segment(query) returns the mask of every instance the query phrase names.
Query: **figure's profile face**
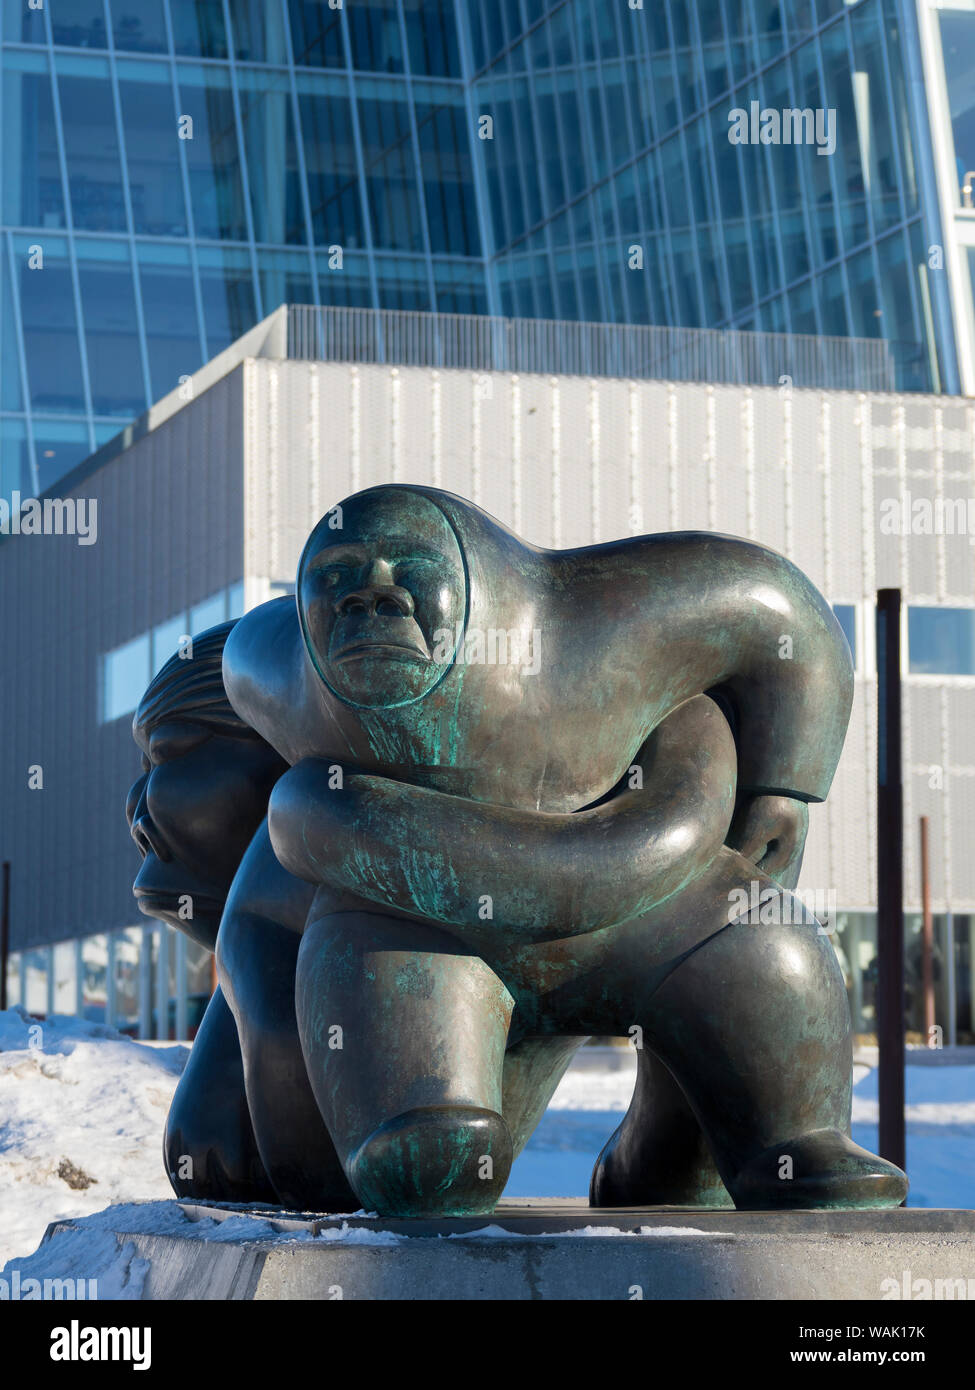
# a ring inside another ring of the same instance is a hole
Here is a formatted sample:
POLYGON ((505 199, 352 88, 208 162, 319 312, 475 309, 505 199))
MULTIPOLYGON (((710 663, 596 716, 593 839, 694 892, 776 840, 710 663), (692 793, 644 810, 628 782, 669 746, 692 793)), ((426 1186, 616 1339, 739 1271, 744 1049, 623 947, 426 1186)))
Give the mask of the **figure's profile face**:
POLYGON ((128 793, 126 813, 132 836, 144 859, 132 888, 141 912, 172 925, 212 949, 226 896, 241 858, 266 811, 270 791, 282 767, 277 755, 261 740, 224 736, 203 725, 175 717, 155 727, 148 739, 140 739, 144 771, 128 793))
POLYGON ((466 617, 467 581, 459 542, 445 516, 427 497, 392 489, 352 500, 325 517, 311 534, 299 567, 297 596, 302 632, 312 663, 330 690, 342 700, 361 707, 380 708, 404 704, 422 697, 436 685, 453 659, 458 634, 466 617))

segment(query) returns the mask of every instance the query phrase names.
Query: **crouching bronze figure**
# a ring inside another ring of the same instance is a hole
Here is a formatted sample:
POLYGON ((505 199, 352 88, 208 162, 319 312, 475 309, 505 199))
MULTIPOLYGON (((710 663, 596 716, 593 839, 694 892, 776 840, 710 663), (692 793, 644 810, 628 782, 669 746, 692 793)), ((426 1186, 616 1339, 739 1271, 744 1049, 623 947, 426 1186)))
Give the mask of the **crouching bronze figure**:
MULTIPOLYGON (((289 767, 274 783, 242 907, 230 909, 252 850, 246 852, 216 942, 221 984, 235 1016, 245 1062, 270 1026, 261 1007, 265 959, 248 944, 260 936, 262 875, 304 885, 306 910, 292 958, 294 1022, 308 1085, 336 1160, 318 1189, 305 1165, 304 1205, 325 1205, 338 1172, 360 1206, 393 1216, 488 1213, 575 1048, 589 1034, 629 1037, 638 1045, 638 1082, 628 1114, 597 1160, 590 1196, 594 1205, 730 1204, 743 1208, 891 1206, 904 1200, 905 1175, 850 1140, 852 1033, 844 983, 827 933, 794 896, 811 804, 826 798, 849 721, 853 677, 844 637, 828 605, 791 562, 756 544, 707 533, 660 534, 563 552, 530 547, 471 503, 430 488, 384 485, 336 506, 312 532, 300 562, 295 599, 276 599, 243 617, 225 640, 225 692, 238 717, 289 767), (761 915, 741 909, 760 897, 761 915)), ((261 1083, 246 1086, 257 1143, 261 1149, 261 1083)))

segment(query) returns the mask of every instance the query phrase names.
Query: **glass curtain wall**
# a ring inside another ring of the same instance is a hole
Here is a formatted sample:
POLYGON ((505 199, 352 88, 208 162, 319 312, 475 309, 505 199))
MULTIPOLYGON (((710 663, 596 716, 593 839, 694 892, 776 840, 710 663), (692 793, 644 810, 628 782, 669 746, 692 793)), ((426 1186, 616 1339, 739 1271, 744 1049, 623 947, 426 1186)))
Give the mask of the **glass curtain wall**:
MULTIPOLYGON (((936 380, 924 350, 927 264, 905 86, 897 0, 865 0, 853 7, 834 0, 656 1, 636 7, 581 0, 555 6, 500 4, 489 7, 467 0, 477 109, 494 115, 494 138, 483 145, 501 309, 507 314, 882 338, 893 341, 899 389, 925 390, 936 380)), ((967 117, 959 95, 959 128, 967 117)))
MULTIPOLYGON (((38 11, 16 2, 2 7, 0 223, 0 487, 40 491, 283 301, 890 339, 901 389, 930 389, 939 382, 927 350, 931 300, 919 184, 908 113, 900 0, 643 0, 495 0, 359 0, 333 8, 333 0, 50 0, 38 11)), ((972 15, 945 11, 943 29, 956 148, 964 165, 971 124, 971 73, 962 51, 972 15)))

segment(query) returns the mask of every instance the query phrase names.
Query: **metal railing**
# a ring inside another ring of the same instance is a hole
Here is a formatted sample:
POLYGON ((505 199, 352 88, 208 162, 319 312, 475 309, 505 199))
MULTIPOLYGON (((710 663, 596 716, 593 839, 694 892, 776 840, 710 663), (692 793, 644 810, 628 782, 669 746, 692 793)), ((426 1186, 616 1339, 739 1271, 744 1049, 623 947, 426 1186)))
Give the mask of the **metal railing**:
POLYGON ((287 325, 287 356, 296 359, 513 372, 742 384, 881 391, 896 390, 896 363, 888 340, 561 321, 325 306, 289 305, 287 325))

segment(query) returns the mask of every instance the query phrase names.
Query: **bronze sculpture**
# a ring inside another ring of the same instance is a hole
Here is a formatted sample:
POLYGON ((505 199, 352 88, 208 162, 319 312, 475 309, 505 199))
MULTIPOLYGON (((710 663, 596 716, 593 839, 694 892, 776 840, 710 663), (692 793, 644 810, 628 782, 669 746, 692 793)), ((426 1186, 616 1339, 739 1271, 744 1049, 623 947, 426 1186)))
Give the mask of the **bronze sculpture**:
MULTIPOLYGON (((250 1029, 261 1035, 262 971, 249 958, 251 901, 278 869, 309 886, 295 969, 296 1024, 308 1081, 341 1170, 359 1204, 388 1215, 489 1212, 574 1049, 589 1033, 630 1036, 641 1044, 635 1100, 595 1167, 591 1198, 595 1204, 690 1203, 746 1207, 899 1205, 907 1188, 903 1173, 850 1141, 851 1031, 844 985, 829 940, 787 891, 796 885, 810 803, 825 798, 846 732, 852 680, 847 647, 829 607, 794 565, 759 545, 710 534, 653 535, 564 553, 530 547, 470 503, 433 489, 393 485, 364 491, 331 511, 312 532, 298 569, 297 600, 277 599, 242 618, 225 642, 224 685, 236 713, 290 766, 271 791, 268 821, 243 859, 217 941, 222 985, 234 1005, 246 1062, 250 1029), (782 903, 778 921, 754 922, 730 906, 755 883, 782 903), (249 858, 251 886, 233 901, 249 858)), ((268 1085, 247 1085, 253 1116, 268 1085)), ((315 1175, 307 1172, 301 1195, 315 1198, 315 1175)))

